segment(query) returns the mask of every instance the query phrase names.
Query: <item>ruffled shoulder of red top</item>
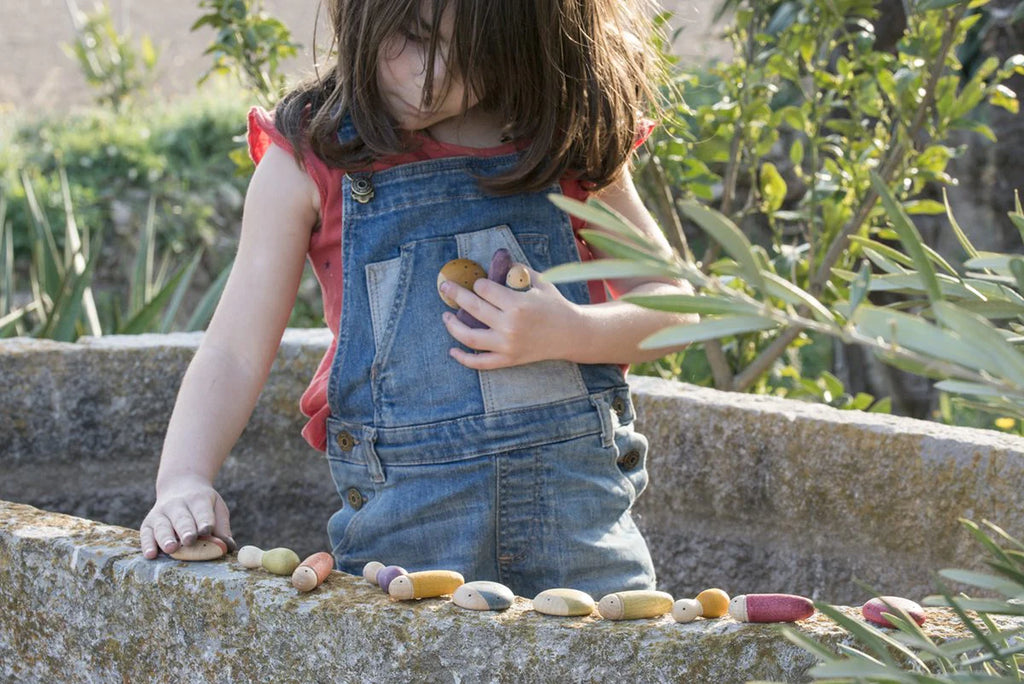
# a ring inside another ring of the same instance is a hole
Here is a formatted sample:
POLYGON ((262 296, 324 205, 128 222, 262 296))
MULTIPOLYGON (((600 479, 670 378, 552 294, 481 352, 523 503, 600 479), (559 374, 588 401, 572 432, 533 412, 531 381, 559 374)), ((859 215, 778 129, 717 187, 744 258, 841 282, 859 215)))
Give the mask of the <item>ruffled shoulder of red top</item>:
POLYGON ((273 112, 269 112, 260 107, 252 107, 248 113, 247 122, 247 138, 249 153, 254 163, 259 164, 271 144, 275 144, 293 155, 294 148, 285 136, 275 128, 273 112))
MULTIPOLYGON (((247 119, 247 140, 249 154, 255 164, 259 164, 271 145, 276 145, 290 154, 294 154, 294 148, 290 141, 276 127, 274 121, 274 113, 257 106, 250 109, 247 119)), ((306 151, 302 156, 302 162, 306 171, 318 186, 322 198, 325 196, 331 170, 324 162, 311 151, 306 151)))

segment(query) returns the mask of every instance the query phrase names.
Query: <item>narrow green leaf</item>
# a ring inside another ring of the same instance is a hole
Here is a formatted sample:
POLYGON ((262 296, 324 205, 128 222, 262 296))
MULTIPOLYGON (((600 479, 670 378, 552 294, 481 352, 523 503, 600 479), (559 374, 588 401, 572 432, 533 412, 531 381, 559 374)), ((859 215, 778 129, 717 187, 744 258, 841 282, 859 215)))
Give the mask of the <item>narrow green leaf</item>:
POLYGON ((150 194, 147 215, 147 219, 139 232, 139 244, 129 285, 129 311, 133 315, 143 309, 145 305, 153 296, 153 269, 155 250, 155 194, 150 194))
POLYGON ((903 266, 913 266, 913 261, 910 257, 883 243, 863 236, 854 235, 849 238, 850 242, 866 249, 870 249, 886 257, 893 262, 903 266))
POLYGON ((650 263, 619 259, 598 259, 594 261, 569 263, 553 267, 543 272, 544 278, 552 283, 561 283, 582 281, 640 277, 679 277, 680 274, 663 266, 650 263))
POLYGON ((643 233, 622 216, 600 201, 592 198, 584 202, 558 194, 553 193, 548 195, 549 200, 564 212, 582 219, 588 224, 603 228, 632 242, 639 247, 650 248, 652 243, 643 233))
POLYGON ((815 318, 821 322, 836 323, 835 318, 831 311, 813 296, 787 280, 773 273, 766 271, 762 273, 765 280, 765 292, 771 296, 776 297, 795 306, 805 306, 810 309, 815 318))
POLYGON ((967 348, 962 337, 956 333, 936 326, 917 316, 864 304, 854 314, 851 319, 860 333, 868 337, 882 340, 889 344, 894 344, 930 357, 957 364, 967 368, 981 370, 985 365, 986 360, 978 358, 976 352, 967 348))
MULTIPOLYGON (((85 256, 83 252, 83 242, 75 217, 69 182, 65 169, 61 166, 59 173, 61 183, 62 199, 65 212, 65 242, 68 254, 65 267, 74 270, 80 277, 83 273, 85 268, 85 256)), ((84 285, 79 303, 75 306, 80 306, 88 332, 94 336, 102 336, 102 331, 91 286, 91 278, 84 285)), ((100 249, 99 245, 95 245, 96 252, 100 249)))
POLYGON ((30 210, 37 239, 33 245, 33 262, 36 268, 36 278, 35 283, 41 292, 54 299, 59 295, 64 281, 64 265, 56 245, 53 229, 39 204, 32 184, 27 174, 23 172, 21 180, 26 200, 30 210))
POLYGON ((909 215, 936 215, 944 213, 945 210, 943 204, 935 200, 913 200, 905 203, 904 208, 909 215))
MULTIPOLYGON (((7 198, 0 190, 0 263, 3 267, 0 271, 0 316, 7 314, 13 306, 13 296, 15 291, 14 274, 14 266, 13 233, 10 223, 6 218, 7 198)), ((7 326, 2 324, 0 331, 7 326)))
POLYGON ((880 253, 873 249, 865 246, 862 251, 867 258, 875 265, 887 273, 895 275, 905 275, 908 271, 897 263, 884 254, 880 253))
POLYGON ((602 258, 615 258, 654 262, 671 266, 659 254, 637 246, 629 241, 608 233, 589 229, 579 230, 579 235, 586 243, 600 252, 595 252, 595 257, 602 258))
MULTIPOLYGON (((1018 549, 1024 551, 1024 542, 1008 534, 1004 529, 988 520, 983 520, 984 525, 994 534, 1018 549)), ((1024 556, 1020 556, 1020 560, 1024 563, 1024 556)))
POLYGON ((976 258, 979 253, 970 241, 953 214, 948 198, 947 190, 943 187, 943 201, 946 209, 946 213, 957 239, 969 258, 976 258))
POLYGON ((4 329, 18 321, 30 312, 37 308, 35 301, 27 306, 17 308, 2 316, 0 316, 0 337, 5 336, 4 329))
POLYGON ((864 260, 856 277, 851 284, 850 289, 849 312, 846 317, 851 317, 863 301, 866 294, 870 287, 871 275, 871 269, 868 263, 864 260))
MULTIPOLYGON (((927 293, 927 284, 918 271, 912 273, 877 275, 871 279, 870 291, 887 291, 909 293, 927 293)), ((974 301, 984 301, 985 297, 979 293, 977 289, 960 280, 943 275, 933 276, 933 282, 937 284, 943 295, 974 301)))
POLYGON ((959 394, 964 394, 978 396, 1001 397, 1012 397, 1020 401, 1024 402, 1024 392, 1020 393, 1016 393, 999 387, 965 381, 953 380, 944 380, 935 384, 935 387, 941 391, 959 394))
POLYGON ((681 210, 692 220, 712 236, 738 264, 750 286, 763 293, 766 287, 762 273, 752 253, 752 245, 740 229, 731 221, 720 213, 711 210, 694 201, 680 202, 681 210))
POLYGON ((162 289, 155 293, 152 299, 148 301, 126 321, 118 332, 122 334, 138 334, 146 332, 152 329, 153 321, 158 318, 165 307, 174 294, 179 284, 185 279, 186 275, 190 278, 198 262, 198 255, 188 263, 179 268, 162 289))
POLYGON ((719 318, 706 318, 695 324, 685 324, 666 328, 644 339, 638 346, 643 349, 655 349, 682 345, 775 328, 780 325, 772 319, 761 316, 728 316, 719 318))
POLYGON ((933 264, 938 266, 951 276, 957 277, 958 273, 954 267, 943 257, 936 251, 926 244, 922 244, 926 254, 933 264))
POLYGON ((997 615, 1024 615, 1024 604, 1018 603, 1011 603, 1008 601, 1001 601, 998 599, 983 599, 957 598, 952 601, 957 605, 965 610, 974 610, 978 612, 985 612, 997 615))
POLYGON ((636 304, 648 308, 662 311, 684 313, 695 313, 707 315, 737 314, 756 315, 761 311, 761 306, 727 297, 707 294, 695 295, 670 294, 666 295, 624 295, 621 300, 636 304))
POLYGON ((1008 215, 1014 225, 1018 230, 1018 231, 1021 236, 1022 240, 1024 240, 1024 215, 1019 212, 1012 212, 1008 214, 1008 215))
POLYGON ((940 575, 952 581, 996 592, 1012 599, 1024 591, 1023 587, 1002 577, 974 571, 955 569, 939 570, 940 575))
POLYGON ((1011 561, 1004 550, 976 523, 970 520, 965 519, 961 519, 960 522, 993 557, 1010 565, 1011 561))
POLYGON ((988 252, 976 252, 973 256, 964 263, 964 267, 968 269, 991 270, 1004 275, 1011 274, 1010 263, 1014 258, 1021 258, 1017 255, 988 252))
POLYGON ((886 183, 873 171, 871 177, 872 186, 879 197, 906 251, 912 258, 926 290, 930 301, 937 302, 942 300, 942 295, 932 263, 925 250, 923 241, 917 229, 894 197, 886 183))
POLYGON ((933 305, 933 310, 944 325, 956 331, 975 353, 986 357, 986 368, 997 377, 1005 378, 1019 387, 1024 389, 1024 357, 1012 345, 1008 344, 1002 334, 985 319, 949 302, 935 301, 933 305))
POLYGON ((920 0, 915 7, 916 10, 922 12, 937 10, 966 4, 965 0, 920 0))
POLYGON ((166 333, 170 331, 182 301, 190 286, 196 270, 197 270, 202 254, 202 248, 195 253, 186 266, 186 272, 175 289, 173 295, 164 311, 163 318, 158 330, 162 333, 166 333))
POLYGON ((1024 259, 1016 258, 1010 261, 1009 266, 1014 278, 1015 278, 1017 286, 1019 292, 1024 293, 1024 259))
POLYGON ((77 273, 73 270, 66 271, 60 285, 52 307, 38 337, 60 341, 72 342, 77 338, 76 328, 81 307, 81 298, 84 290, 91 280, 98 253, 94 252, 87 261, 82 273, 77 273))
POLYGON ((892 414, 892 401, 890 397, 886 397, 873 404, 867 412, 883 414, 892 414))

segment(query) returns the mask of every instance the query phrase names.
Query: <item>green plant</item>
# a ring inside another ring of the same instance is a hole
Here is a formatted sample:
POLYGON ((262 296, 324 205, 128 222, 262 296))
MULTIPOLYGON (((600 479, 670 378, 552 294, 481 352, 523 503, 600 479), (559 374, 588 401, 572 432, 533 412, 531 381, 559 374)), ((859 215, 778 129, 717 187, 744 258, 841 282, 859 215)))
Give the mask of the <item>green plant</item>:
MULTIPOLYGON (((1017 346, 1024 327, 1024 256, 977 252, 949 211, 950 220, 969 258, 959 270, 924 244, 909 216, 878 176, 871 178, 894 227, 880 231, 880 237, 899 240, 905 252, 875 240, 854 239, 864 252, 858 271, 836 269, 837 291, 844 295, 830 306, 779 275, 764 262, 742 231, 726 217, 695 202, 683 203, 683 210, 720 245, 730 258, 722 259, 715 274, 704 274, 697 262, 675 253, 670 257, 659 256, 654 246, 634 227, 596 201, 585 204, 560 196, 551 200, 596 227, 583 232, 583 237, 618 258, 558 266, 544 274, 553 282, 638 275, 667 276, 688 280, 698 291, 694 296, 626 296, 627 300, 653 309, 702 314, 700 323, 667 328, 641 343, 646 348, 667 347, 762 331, 808 330, 872 349, 884 361, 922 375, 940 379, 938 389, 966 397, 959 401, 1001 416, 1024 418, 1024 354, 1017 346), (885 306, 870 303, 870 294, 900 295, 885 306)), ((1019 207, 1011 217, 1024 230, 1024 210, 1019 207)))
MULTIPOLYGON (((169 249, 181 255, 204 247, 204 272, 219 272, 233 249, 224 243, 237 229, 246 179, 233 175, 234 165, 227 155, 237 146, 235 139, 243 130, 246 109, 236 90, 220 87, 172 103, 141 106, 122 112, 94 109, 44 116, 10 116, 0 127, 0 184, 7 200, 7 217, 11 225, 16 267, 23 271, 35 235, 34 222, 22 178, 27 175, 34 189, 39 209, 54 226, 62 222, 65 212, 59 180, 61 168, 66 172, 72 202, 81 225, 110 227, 105 244, 108 250, 119 249, 142 229, 151 199, 156 199, 156 238, 158 251, 169 249)), ((54 238, 61 247, 64 234, 58 230, 54 238)))
POLYGON ((133 45, 130 35, 119 33, 112 18, 109 3, 97 4, 92 12, 81 12, 75 0, 65 0, 75 31, 75 38, 73 42, 64 46, 66 53, 76 60, 89 85, 98 91, 96 99, 99 104, 111 106, 117 110, 124 109, 142 94, 155 82, 157 61, 160 56, 148 35, 141 36, 138 48, 133 45))
MULTIPOLYGON (((827 309, 847 298, 848 284, 836 274, 854 269, 865 252, 851 237, 885 243, 880 227, 879 186, 905 200, 908 213, 941 213, 943 206, 929 197, 932 186, 950 182, 946 166, 956 152, 945 142, 954 130, 971 130, 992 137, 986 125, 970 117, 981 102, 1014 109, 1017 99, 1001 84, 1020 68, 1020 60, 988 61, 964 81, 954 52, 978 17, 967 17, 967 0, 907 2, 909 28, 892 52, 876 50, 874 29, 869 20, 876 12, 870 0, 819 3, 804 0, 767 3, 736 2, 736 23, 731 35, 737 57, 700 75, 680 74, 667 89, 669 118, 652 139, 638 174, 639 185, 674 246, 704 274, 726 277, 735 274, 737 259, 722 259, 718 242, 687 239, 678 209, 683 200, 698 198, 713 203, 749 235, 747 257, 768 273, 775 289, 799 287, 827 309)), ((766 391, 780 366, 791 365, 793 344, 807 344, 810 328, 765 326, 754 330, 735 330, 688 353, 706 355, 707 378, 686 378, 725 389, 766 391)), ((799 304, 798 311, 813 318, 811 310, 799 304)))
POLYGON ((271 106, 283 94, 286 78, 281 69, 281 64, 285 59, 295 56, 299 45, 292 41, 290 32, 285 25, 264 11, 261 0, 200 0, 199 7, 208 10, 191 27, 192 32, 206 25, 216 30, 216 37, 205 53, 213 57, 213 64, 201 79, 200 84, 213 74, 234 75, 259 98, 264 106, 271 106))
POLYGON ((816 607, 858 640, 862 647, 840 646, 838 654, 791 628, 783 629, 787 638, 818 657, 821 662, 808 673, 816 680, 835 683, 856 682, 931 683, 956 682, 1018 682, 1024 680, 1024 623, 1001 624, 995 616, 1024 617, 1024 544, 993 524, 986 523, 987 530, 970 521, 961 521, 985 550, 985 562, 992 573, 950 569, 939 572, 942 579, 973 587, 995 597, 973 598, 963 594, 955 595, 943 584, 940 595, 926 598, 925 605, 950 607, 964 631, 972 636, 936 642, 908 616, 894 608, 888 618, 896 627, 895 633, 849 617, 837 608, 819 603, 816 607))
MULTIPOLYGON (((29 301, 20 305, 13 302, 16 285, 11 224, 6 218, 6 199, 0 192, 0 246, 3 252, 5 297, 0 298, 0 336, 25 335, 62 341, 73 341, 83 334, 166 332, 174 327, 175 318, 198 265, 201 253, 197 252, 182 265, 173 266, 174 254, 164 254, 159 267, 155 269, 154 227, 155 203, 151 201, 148 218, 141 234, 126 296, 122 292, 97 290, 94 280, 97 262, 102 254, 102 234, 80 230, 73 206, 66 174, 61 168, 60 183, 65 210, 63 249, 58 247, 57 233, 39 207, 31 182, 24 176, 24 190, 32 211, 36 236, 29 267, 29 301)), ((226 270, 207 292, 186 323, 186 330, 200 329, 208 321, 226 278, 226 270)))
MULTIPOLYGON (((885 361, 940 380, 937 386, 971 407, 1004 417, 1024 418, 1024 264, 1024 255, 977 252, 949 211, 949 218, 969 259, 957 269, 925 245, 910 218, 879 177, 871 178, 893 225, 880 233, 902 246, 902 251, 881 242, 861 241, 864 254, 859 271, 839 271, 846 297, 829 308, 806 291, 783 279, 762 262, 742 231, 724 216, 694 203, 684 204, 684 211, 716 241, 730 258, 721 275, 705 275, 694 260, 676 254, 666 259, 643 234, 596 200, 586 204, 555 195, 552 202, 589 222, 583 237, 615 258, 555 267, 544 273, 549 282, 636 276, 667 276, 685 279, 696 288, 697 294, 626 296, 627 300, 652 309, 702 314, 701 322, 666 328, 641 343, 646 348, 666 347, 764 330, 778 331, 797 327, 869 347, 885 361), (869 302, 871 295, 894 292, 899 298, 883 307, 869 302)), ((999 593, 1001 598, 954 597, 948 590, 925 603, 950 606, 971 638, 935 643, 906 616, 895 617, 901 633, 892 635, 852 619, 836 608, 822 604, 817 607, 865 645, 865 650, 840 645, 840 655, 790 629, 789 637, 824 661, 810 673, 829 682, 901 682, 1022 681, 1024 674, 1024 626, 1008 629, 998 626, 992 615, 1024 616, 1024 545, 992 525, 988 526, 1010 546, 1001 547, 971 523, 966 523, 993 557, 986 562, 996 575, 958 570, 941 571, 944 578, 999 593)), ((1019 203, 1011 218, 1024 235, 1024 211, 1019 203)))

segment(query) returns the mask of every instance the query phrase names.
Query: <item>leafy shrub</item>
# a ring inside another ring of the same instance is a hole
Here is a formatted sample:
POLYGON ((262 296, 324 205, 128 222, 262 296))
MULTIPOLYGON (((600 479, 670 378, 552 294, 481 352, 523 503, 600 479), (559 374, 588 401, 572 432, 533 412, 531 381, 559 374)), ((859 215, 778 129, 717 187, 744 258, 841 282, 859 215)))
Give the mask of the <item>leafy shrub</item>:
POLYGON ((33 334, 70 340, 84 333, 173 329, 190 324, 183 309, 198 305, 204 291, 218 281, 233 255, 246 179, 236 175, 228 151, 237 148, 245 123, 244 97, 220 87, 205 94, 169 105, 146 105, 127 110, 92 109, 65 116, 7 118, 0 129, 0 225, 3 229, 6 301, 0 309, 1 319, 28 301, 37 306, 4 330, 4 334, 33 334), (163 315, 135 318, 144 307, 187 264, 189 290, 180 294, 184 301, 165 299, 163 315), (72 288, 62 295, 90 300, 59 306, 51 300, 77 277, 80 289, 72 288), (47 323, 59 309, 66 323, 59 333, 47 323), (73 269, 75 255, 89 264, 88 272, 73 269), (142 278, 136 265, 141 255, 148 266, 142 278), (164 315, 181 307, 178 320, 164 315))
POLYGON ((65 51, 76 60, 88 84, 97 91, 96 102, 101 105, 108 105, 119 111, 130 105, 155 82, 158 53, 148 35, 140 39, 138 49, 133 45, 131 36, 120 33, 115 27, 108 1, 98 4, 89 12, 81 12, 75 0, 65 0, 75 31, 75 38, 73 42, 65 46, 65 51))
POLYGON ((207 11, 191 27, 192 32, 206 26, 216 30, 216 37, 204 54, 212 56, 213 64, 200 80, 200 84, 213 75, 233 75, 267 106, 272 105, 284 92, 287 78, 281 71, 281 62, 295 56, 300 46, 292 41, 291 33, 284 24, 264 11, 261 0, 200 0, 199 7, 207 11))
MULTIPOLYGON (((63 116, 19 119, 0 129, 0 185, 7 200, 16 261, 27 259, 33 238, 31 211, 22 181, 25 177, 36 189, 41 211, 52 224, 59 225, 65 214, 57 171, 66 169, 71 200, 81 223, 92 226, 108 226, 123 240, 132 240, 144 223, 151 196, 156 204, 157 246, 180 254, 201 247, 229 252, 226 240, 236 232, 246 178, 234 176, 234 165, 226 155, 238 146, 238 138, 244 131, 246 109, 243 98, 222 89, 176 103, 120 113, 99 109, 63 116)), ((223 265, 227 256, 218 253, 209 266, 214 270, 223 265)))
MULTIPOLYGON (((872 19, 877 16, 876 3, 866 0, 819 3, 806 0, 779 2, 730 2, 738 10, 730 34, 736 57, 697 74, 680 73, 666 89, 669 118, 652 139, 639 174, 639 186, 677 250, 705 274, 736 276, 735 262, 720 259, 721 248, 715 241, 687 235, 679 204, 687 198, 712 203, 750 237, 751 258, 784 287, 801 287, 828 308, 847 298, 848 283, 836 274, 854 269, 864 254, 863 240, 885 243, 892 237, 879 226, 878 190, 870 179, 873 172, 887 190, 904 200, 907 212, 933 214, 945 210, 934 198, 934 186, 952 182, 946 167, 957 151, 947 142, 954 131, 969 130, 992 138, 990 129, 974 117, 981 103, 1015 109, 1016 97, 1001 84, 1020 69, 1020 59, 1001 64, 991 58, 966 77, 954 53, 980 15, 968 16, 967 1, 906 3, 908 30, 891 49, 879 49, 872 19)), ((664 373, 667 366, 691 371, 686 380, 723 389, 787 394, 787 378, 819 377, 830 369, 829 342, 812 354, 810 328, 766 328, 731 332, 645 370, 664 373)))

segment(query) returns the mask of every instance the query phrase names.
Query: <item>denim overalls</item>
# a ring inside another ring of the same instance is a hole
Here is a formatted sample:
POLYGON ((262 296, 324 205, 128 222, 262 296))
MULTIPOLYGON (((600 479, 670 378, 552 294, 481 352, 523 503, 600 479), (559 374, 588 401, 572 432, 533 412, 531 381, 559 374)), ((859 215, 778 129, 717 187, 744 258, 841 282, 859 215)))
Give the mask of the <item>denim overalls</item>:
MULTIPOLYGON (((634 411, 620 367, 553 361, 489 371, 467 369, 449 356, 448 349, 457 344, 442 324, 445 305, 436 291, 437 273, 447 261, 463 256, 487 267, 496 248, 507 247, 515 259, 539 271, 579 257, 569 218, 548 200, 545 192, 496 197, 481 193, 474 176, 495 174, 515 164, 515 155, 487 158, 455 157, 404 164, 371 174, 344 177, 343 310, 329 385, 328 460, 343 505, 329 520, 328 531, 338 569, 357 575, 371 559, 410 570, 445 569, 460 571, 467 580, 498 580, 527 598, 553 587, 573 587, 599 596, 617 590, 655 588, 650 554, 628 511, 647 483, 645 438, 633 430, 634 411)), ((577 303, 590 303, 585 282, 558 287, 567 298, 577 303)))

